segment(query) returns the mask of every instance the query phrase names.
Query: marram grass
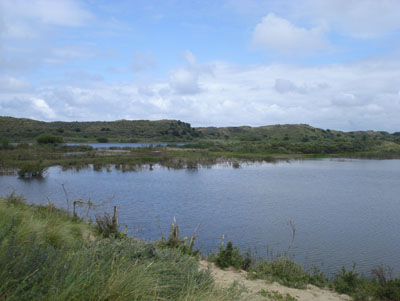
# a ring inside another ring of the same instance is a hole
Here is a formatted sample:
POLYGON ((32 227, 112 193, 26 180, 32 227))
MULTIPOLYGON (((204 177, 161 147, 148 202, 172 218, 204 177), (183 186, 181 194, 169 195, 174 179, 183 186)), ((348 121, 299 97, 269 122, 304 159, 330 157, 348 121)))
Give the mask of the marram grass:
POLYGON ((204 300, 234 300, 239 298, 239 292, 235 289, 223 290, 216 287, 209 271, 199 271, 196 259, 183 254, 180 250, 158 247, 156 244, 127 238, 117 239, 104 239, 96 235, 94 228, 81 220, 71 218, 66 212, 56 209, 52 205, 46 206, 27 205, 14 195, 0 199, 0 300, 204 300))

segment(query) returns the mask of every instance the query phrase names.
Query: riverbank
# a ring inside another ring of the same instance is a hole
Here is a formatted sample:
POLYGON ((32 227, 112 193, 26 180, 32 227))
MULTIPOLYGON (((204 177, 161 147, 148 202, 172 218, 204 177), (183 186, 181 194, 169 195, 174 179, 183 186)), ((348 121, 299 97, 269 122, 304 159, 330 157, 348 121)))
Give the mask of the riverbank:
POLYGON ((0 199, 0 290, 0 294, 7 299, 20 298, 46 298, 50 296, 59 296, 57 300, 75 299, 105 299, 110 298, 122 300, 136 299, 153 300, 294 300, 310 300, 311 295, 317 300, 349 300, 348 297, 331 292, 330 289, 335 289, 342 293, 347 290, 358 300, 379 296, 382 300, 399 290, 398 280, 386 280, 388 284, 380 284, 377 280, 363 278, 351 271, 345 271, 335 279, 329 280, 319 273, 310 273, 283 257, 272 262, 258 261, 246 266, 247 271, 242 271, 237 264, 247 262, 246 256, 240 255, 239 250, 233 247, 233 252, 227 252, 229 243, 216 254, 207 258, 219 265, 224 262, 229 264, 223 270, 210 262, 198 261, 199 256, 190 245, 176 234, 164 241, 148 242, 129 238, 115 228, 105 228, 110 230, 106 236, 99 226, 108 218, 99 218, 96 224, 71 216, 67 212, 57 209, 51 202, 44 206, 27 205, 16 194, 0 199), (293 288, 289 289, 278 283, 286 283, 293 288))
POLYGON ((19 171, 20 176, 29 177, 42 176, 46 168, 57 165, 66 168, 82 169, 91 165, 98 170, 113 165, 118 169, 126 171, 137 170, 144 166, 151 166, 155 164, 170 168, 183 169, 195 169, 199 167, 209 167, 219 163, 227 163, 238 169, 242 163, 251 162, 274 162, 281 160, 317 158, 354 158, 377 159, 393 159, 400 158, 400 147, 396 144, 375 151, 344 153, 314 153, 278 152, 274 153, 260 150, 246 149, 236 150, 233 145, 221 147, 217 145, 205 147, 199 145, 165 146, 161 145, 155 146, 151 145, 144 147, 112 147, 108 149, 98 148, 87 145, 78 145, 34 144, 21 143, 23 144, 0 146, 0 173, 7 174, 12 170, 19 171))

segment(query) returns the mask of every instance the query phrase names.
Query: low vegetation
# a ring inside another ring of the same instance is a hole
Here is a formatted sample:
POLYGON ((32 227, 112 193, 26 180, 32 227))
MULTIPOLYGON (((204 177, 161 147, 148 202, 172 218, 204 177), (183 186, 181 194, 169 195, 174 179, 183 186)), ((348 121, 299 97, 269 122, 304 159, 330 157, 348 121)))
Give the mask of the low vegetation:
POLYGON ((27 119, 7 117, 0 117, 0 138, 2 142, 0 146, 1 151, 16 149, 10 142, 17 142, 36 141, 42 144, 55 144, 63 141, 78 142, 149 142, 153 141, 176 142, 185 142, 180 153, 175 146, 173 151, 169 151, 168 156, 181 157, 187 156, 182 153, 195 152, 207 157, 231 157, 243 159, 264 158, 273 158, 278 156, 325 157, 335 156, 344 157, 388 159, 400 158, 400 131, 392 134, 381 131, 359 131, 345 132, 327 129, 315 128, 305 124, 287 125, 276 125, 257 127, 221 127, 193 128, 190 124, 180 121, 168 120, 152 121, 140 120, 132 121, 124 120, 109 122, 43 122, 27 119))
POLYGON ((94 226, 89 225, 81 219, 70 217, 67 212, 57 209, 50 203, 46 206, 34 206, 25 204, 21 198, 14 194, 0 200, 0 299, 5 300, 205 300, 235 300, 240 295, 235 288, 224 290, 216 288, 209 272, 199 271, 196 259, 182 253, 179 249, 159 247, 156 243, 145 242, 128 238, 101 238, 94 226))
MULTIPOLYGON (((400 278, 391 278, 389 273, 383 267, 378 267, 372 270, 372 277, 367 277, 354 271, 355 266, 350 270, 346 270, 343 266, 333 279, 329 279, 315 267, 310 270, 306 270, 301 266, 286 256, 279 256, 271 260, 267 260, 260 258, 251 258, 248 252, 242 254, 239 249, 233 246, 231 242, 228 242, 226 248, 221 246, 218 253, 209 255, 209 259, 222 268, 233 267, 237 269, 241 268, 247 270, 249 279, 263 279, 271 282, 275 281, 286 286, 295 288, 304 289, 309 284, 317 286, 321 288, 330 288, 341 294, 346 294, 353 297, 356 300, 400 300, 400 278)), ((290 295, 283 296, 274 292, 265 291, 261 291, 260 295, 277 300, 296 300, 290 295)))

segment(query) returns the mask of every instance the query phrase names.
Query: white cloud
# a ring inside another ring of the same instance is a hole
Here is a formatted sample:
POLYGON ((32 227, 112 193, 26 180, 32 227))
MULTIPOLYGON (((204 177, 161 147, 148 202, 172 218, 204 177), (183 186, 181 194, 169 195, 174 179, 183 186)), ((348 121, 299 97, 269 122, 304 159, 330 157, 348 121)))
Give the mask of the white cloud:
POLYGON ((269 64, 245 67, 223 62, 213 62, 213 72, 196 73, 197 67, 192 69, 188 66, 173 71, 170 78, 154 82, 139 83, 133 82, 108 83, 99 81, 90 84, 83 82, 72 83, 58 87, 38 88, 21 92, 3 92, 0 101, 3 115, 51 120, 74 120, 161 119, 178 119, 186 121, 196 126, 259 125, 291 123, 305 123, 319 127, 345 130, 372 129, 377 130, 398 131, 398 113, 400 109, 400 98, 398 92, 400 85, 400 64, 398 60, 373 60, 345 65, 340 64, 314 67, 297 66, 282 64, 269 64))
POLYGON ((49 106, 46 102, 45 100, 38 98, 32 98, 31 100, 34 111, 36 111, 42 116, 46 119, 53 119, 56 115, 55 113, 49 106))
POLYGON ((199 76, 195 70, 191 70, 187 68, 180 68, 173 71, 170 76, 170 87, 178 94, 198 94, 201 90, 199 86, 198 79, 199 76))
POLYGON ((333 27, 345 35, 350 35, 363 38, 374 37, 390 33, 400 29, 400 1, 396 0, 323 0, 305 0, 294 5, 295 14, 309 16, 315 19, 324 19, 333 27))
POLYGON ((12 33, 15 25, 27 26, 32 22, 48 25, 71 26, 81 26, 92 19, 93 15, 82 6, 79 1, 71 0, 59 0, 55 1, 51 0, 15 0, 11 1, 5 0, 0 0, 0 6, 4 12, 7 26, 12 33))
POLYGON ((277 17, 272 12, 262 19, 261 23, 257 24, 253 32, 253 44, 259 48, 285 54, 296 53, 310 54, 315 51, 323 49, 328 46, 321 28, 316 27, 309 29, 297 27, 284 18, 277 17))
POLYGON ((27 90, 32 89, 32 85, 26 80, 23 78, 16 78, 8 76, 0 76, 0 93, 3 92, 8 92, 12 91, 14 92, 23 91, 27 90))

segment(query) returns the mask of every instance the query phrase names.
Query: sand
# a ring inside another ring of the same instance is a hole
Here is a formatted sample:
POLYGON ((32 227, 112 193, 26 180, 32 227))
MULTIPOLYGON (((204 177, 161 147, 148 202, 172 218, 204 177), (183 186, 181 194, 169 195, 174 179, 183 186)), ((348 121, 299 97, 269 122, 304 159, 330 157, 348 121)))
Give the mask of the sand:
POLYGON ((230 287, 235 282, 239 285, 245 288, 242 298, 244 300, 275 300, 267 297, 263 297, 259 292, 263 290, 271 292, 277 292, 283 296, 288 294, 300 301, 310 301, 314 300, 327 301, 348 300, 352 300, 352 298, 346 295, 340 295, 327 289, 322 289, 312 285, 308 285, 306 289, 298 289, 286 287, 275 282, 271 283, 264 280, 251 280, 247 279, 247 272, 242 270, 237 271, 232 268, 231 269, 223 270, 217 267, 212 263, 202 260, 200 260, 200 269, 209 269, 217 285, 224 288, 230 287))

